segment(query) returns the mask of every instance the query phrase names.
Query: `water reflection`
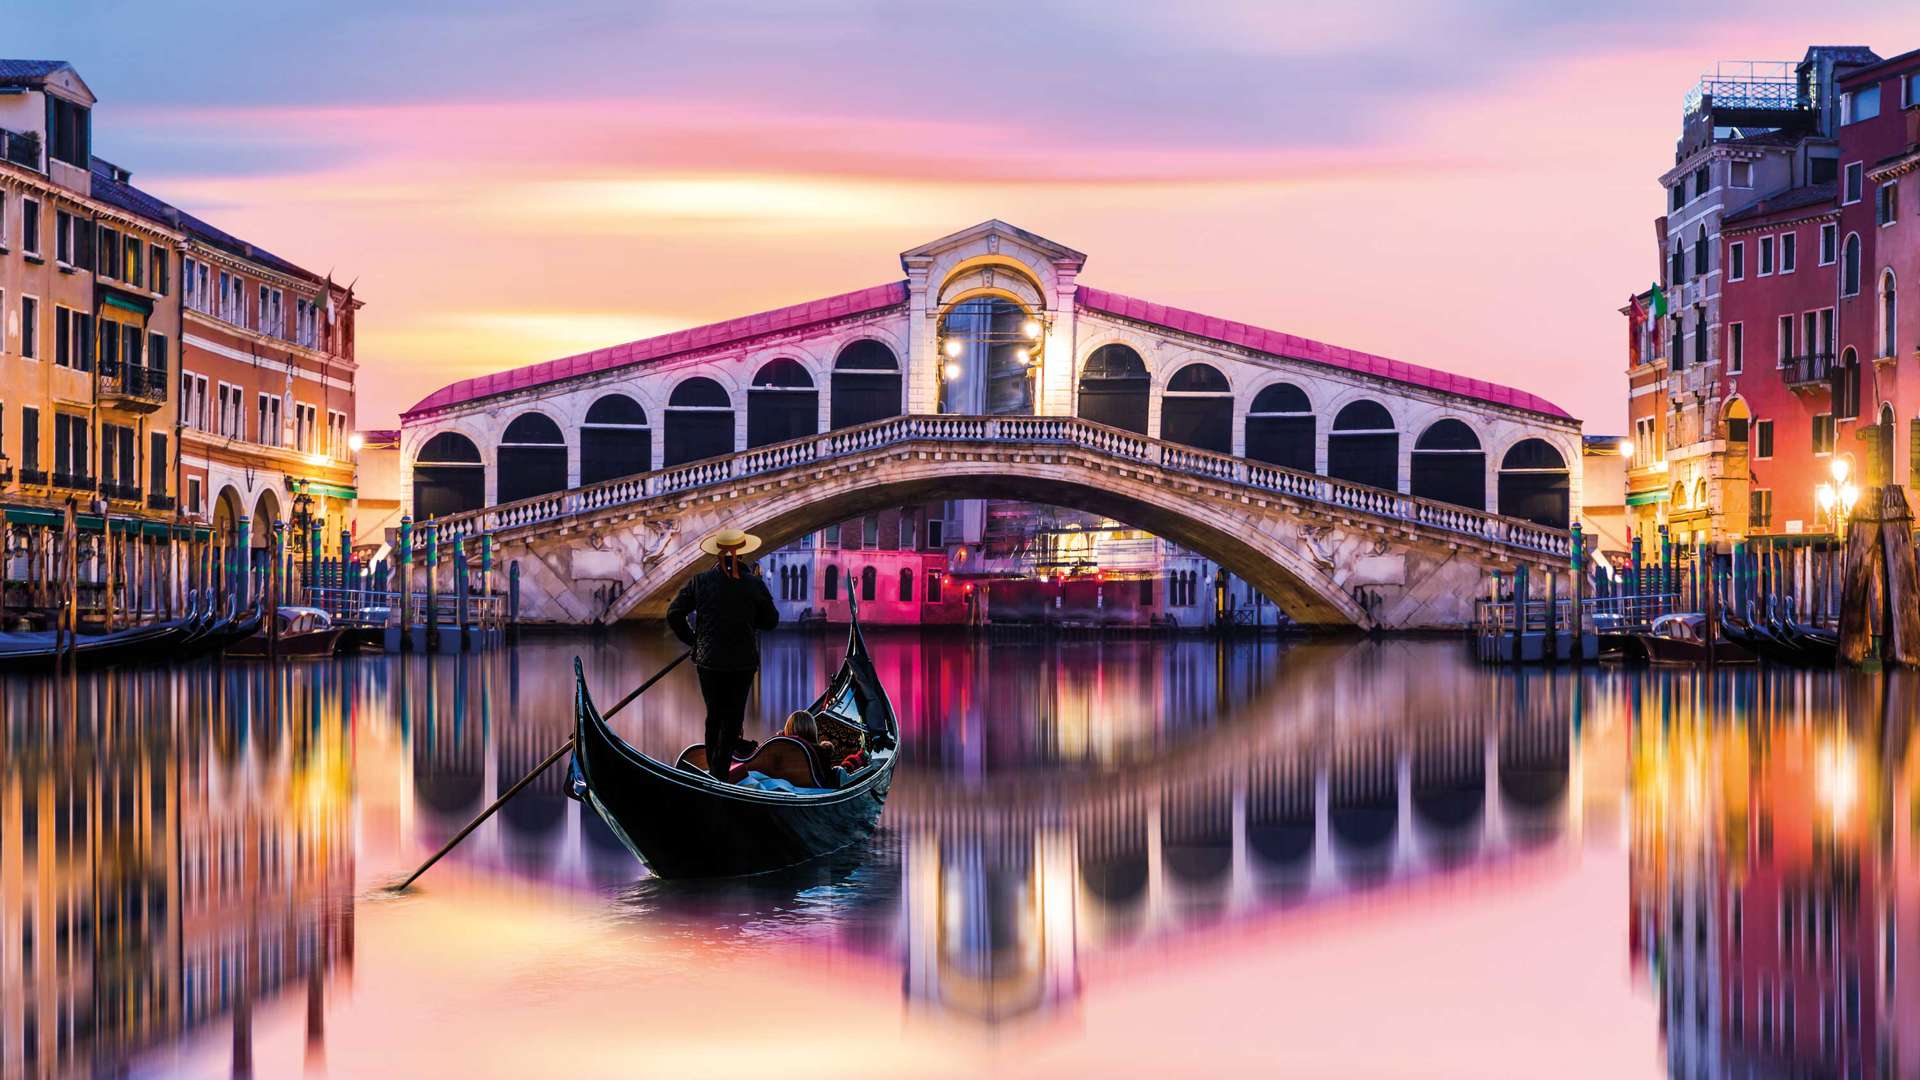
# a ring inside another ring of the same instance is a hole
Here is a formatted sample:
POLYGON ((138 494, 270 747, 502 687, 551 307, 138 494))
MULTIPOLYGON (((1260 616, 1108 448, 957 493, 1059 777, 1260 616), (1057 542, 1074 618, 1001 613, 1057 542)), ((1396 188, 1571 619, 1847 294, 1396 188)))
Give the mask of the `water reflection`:
MULTIPOLYGON (((1522 1071, 1612 1074, 1665 1057, 1671 1075, 1900 1074, 1920 1059, 1911 1012, 1920 992, 1900 958, 1918 924, 1911 682, 1802 672, 1490 672, 1449 642, 1153 640, 981 643, 955 637, 875 635, 874 656, 902 718, 906 753, 880 835, 870 844, 794 872, 746 881, 677 883, 649 880, 598 818, 564 797, 555 769, 433 871, 420 895, 394 902, 378 894, 569 735, 571 655, 583 654, 598 693, 617 696, 672 657, 659 636, 535 641, 514 653, 112 673, 75 681, 11 680, 0 689, 6 751, 0 781, 0 1063, 6 1076, 149 1072, 375 1075, 406 1071, 399 1049, 431 1048, 433 1071, 521 1074, 508 1048, 555 1038, 555 1014, 582 1012, 616 971, 653 972, 688 1002, 765 997, 783 974, 882 972, 843 991, 904 1012, 903 1061, 951 1037, 920 1034, 916 1017, 977 1034, 1019 1029, 1056 1042, 1050 1059, 1145 1072, 1154 1029, 1104 1020, 1173 976, 1184 992, 1149 1009, 1167 1026, 1221 1029, 1219 1069, 1254 1060, 1343 1070, 1464 1072, 1526 1051, 1524 1015, 1563 992, 1588 1008, 1522 1071), (1449 1013, 1451 1028, 1406 1060, 1354 1033, 1449 1013), (1365 984, 1369 1006, 1267 1037, 1275 1011, 1304 1019, 1340 1000, 1349 980, 1365 984), (458 1039, 433 1019, 466 993, 458 1039), (1396 1000, 1397 983, 1456 989, 1396 1000), (1411 942, 1384 952, 1366 943, 1394 932, 1411 942), (1462 962, 1491 974, 1462 983, 1462 962)), ((837 637, 774 638, 751 722, 768 730, 837 665, 837 637)), ((697 688, 676 673, 615 721, 632 742, 666 757, 700 736, 697 688)), ((738 1026, 724 1007, 692 1018, 696 1043, 738 1026)))

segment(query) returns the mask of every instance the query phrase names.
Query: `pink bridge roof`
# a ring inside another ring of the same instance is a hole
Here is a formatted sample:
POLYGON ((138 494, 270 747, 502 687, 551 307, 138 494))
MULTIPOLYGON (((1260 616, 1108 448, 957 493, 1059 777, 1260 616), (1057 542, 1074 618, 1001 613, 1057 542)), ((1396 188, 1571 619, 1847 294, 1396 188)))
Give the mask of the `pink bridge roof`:
POLYGON ((723 347, 903 304, 907 299, 906 283, 900 281, 571 356, 458 381, 433 392, 402 414, 403 419, 488 397, 692 352, 723 347))
POLYGON ((1077 307, 1149 324, 1269 354, 1318 363, 1554 417, 1572 419, 1570 414, 1539 396, 1518 389, 1332 345, 1293 335, 1153 303, 1082 285, 1077 291, 1077 307))

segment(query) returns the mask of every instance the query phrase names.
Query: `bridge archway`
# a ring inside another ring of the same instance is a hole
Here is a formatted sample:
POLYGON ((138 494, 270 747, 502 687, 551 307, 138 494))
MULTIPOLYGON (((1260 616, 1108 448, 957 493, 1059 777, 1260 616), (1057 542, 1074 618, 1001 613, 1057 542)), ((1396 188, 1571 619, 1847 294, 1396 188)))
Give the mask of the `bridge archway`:
POLYGON ((747 394, 747 448, 751 449, 817 433, 819 416, 818 391, 810 374, 799 361, 789 358, 779 358, 767 362, 756 372, 747 394))
POLYGON ((884 343, 865 337, 849 344, 838 353, 830 380, 830 427, 835 430, 903 414, 902 378, 896 353, 884 343))
POLYGON ((1193 362, 1182 366, 1168 379, 1161 403, 1161 439, 1227 455, 1232 452, 1232 423, 1233 405, 1232 388, 1227 376, 1211 363, 1193 362))
POLYGON ((497 450, 496 502, 510 502, 563 490, 567 487, 567 447, 558 424, 544 413, 528 411, 513 419, 502 434, 497 450))
POLYGON ((1499 477, 1499 513, 1556 529, 1567 529, 1570 518, 1570 473, 1566 460, 1559 450, 1543 439, 1526 437, 1508 449, 1503 457, 1499 477))
POLYGON ((615 392, 596 399, 588 410, 581 430, 580 483, 586 485, 649 471, 652 466, 652 434, 644 408, 632 398, 615 392))
POLYGON ((1386 407, 1371 399, 1361 399, 1347 403, 1334 418, 1328 446, 1328 475, 1388 490, 1398 490, 1398 457, 1399 435, 1391 414, 1386 407))
POLYGON ((1027 305, 997 289, 964 292, 943 312, 938 324, 941 353, 939 411, 1003 415, 1030 415, 1036 412, 1038 397, 1036 385, 1044 328, 1036 314, 1027 305))
MULTIPOLYGON (((771 550, 832 524, 902 505, 941 499, 1006 499, 1069 507, 1110 517, 1160 536, 1211 559, 1277 603, 1304 624, 1369 626, 1370 616, 1334 576, 1334 567, 1315 560, 1309 548, 1281 530, 1249 529, 1231 502, 1194 499, 1191 493, 1146 477, 1091 470, 1072 462, 1035 458, 1013 461, 982 458, 971 460, 904 454, 879 470, 862 470, 831 486, 801 485, 775 488, 750 501, 734 501, 714 510, 729 525, 755 532, 771 550)), ((710 527, 702 519, 682 519, 682 534, 663 552, 640 588, 628 589, 606 618, 662 618, 673 592, 705 561, 696 545, 705 528, 720 526, 718 515, 710 527)), ((826 578, 822 589, 837 591, 843 582, 826 578)))
POLYGON ((1151 379, 1144 360, 1136 350, 1127 344, 1111 343, 1093 349, 1084 363, 1078 386, 1079 395, 1077 413, 1081 418, 1145 435, 1148 431, 1151 379))
POLYGON ((1246 416, 1244 443, 1246 456, 1250 459, 1307 472, 1317 471, 1316 460, 1317 421, 1310 400, 1304 390, 1291 382, 1277 382, 1264 387, 1255 396, 1246 416))
POLYGON ((1486 457, 1477 434, 1463 420, 1443 418, 1428 426, 1416 440, 1411 457, 1410 494, 1483 511, 1486 503, 1486 457))
POLYGON ((732 401, 725 388, 715 379, 696 375, 680 382, 673 390, 666 410, 664 468, 734 452, 735 424, 732 401))
POLYGON ((485 467, 479 449, 470 438, 457 432, 447 431, 431 436, 416 455, 413 471, 413 514, 420 519, 439 517, 477 509, 486 504, 485 467))

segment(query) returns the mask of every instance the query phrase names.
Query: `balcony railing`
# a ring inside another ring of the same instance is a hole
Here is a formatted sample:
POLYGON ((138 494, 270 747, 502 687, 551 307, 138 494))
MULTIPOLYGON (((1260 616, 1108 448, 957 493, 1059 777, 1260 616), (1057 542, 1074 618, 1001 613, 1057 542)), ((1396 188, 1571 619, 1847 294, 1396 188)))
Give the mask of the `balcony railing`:
POLYGON ((149 509, 160 511, 172 511, 175 506, 175 500, 173 496, 161 493, 148 495, 146 503, 149 509))
POLYGON ((37 171, 42 171, 41 160, 42 141, 38 133, 22 133, 0 128, 0 157, 8 162, 37 171))
POLYGON ((158 404, 166 400, 169 382, 168 372, 141 365, 122 364, 110 366, 101 365, 101 393, 106 396, 130 398, 143 402, 158 404))
POLYGON ((38 468, 28 467, 22 467, 19 472, 19 483, 30 485, 45 485, 48 481, 48 476, 46 471, 38 468))
POLYGON ((98 486, 96 478, 85 474, 70 473, 56 470, 52 475, 53 486, 68 489, 86 491, 94 491, 98 486))
POLYGON ((108 480, 100 483, 100 493, 109 499, 132 502, 139 502, 142 497, 142 490, 138 483, 108 480))
POLYGON ((1819 351, 1788 357, 1782 368, 1782 377, 1790 389, 1797 391, 1817 391, 1830 388, 1834 359, 1832 352, 1819 351))

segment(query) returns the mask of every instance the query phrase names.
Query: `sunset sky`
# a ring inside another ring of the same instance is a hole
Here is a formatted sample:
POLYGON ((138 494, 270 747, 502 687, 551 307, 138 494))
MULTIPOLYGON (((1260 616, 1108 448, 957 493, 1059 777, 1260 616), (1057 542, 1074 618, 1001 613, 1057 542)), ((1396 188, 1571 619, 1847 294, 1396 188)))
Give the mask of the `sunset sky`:
POLYGON ((449 6, 392 0, 279 5, 133 2, 9 5, 7 55, 70 60, 97 94, 95 152, 132 170, 136 183, 313 270, 359 282, 360 425, 377 428, 436 387, 454 379, 900 278, 899 250, 994 216, 1088 252, 1083 283, 1521 386, 1562 404, 1600 434, 1625 424, 1623 301, 1658 273, 1652 232, 1687 90, 1719 59, 1798 59, 1809 44, 1865 44, 1888 56, 1920 45, 1920 9, 1899 2, 1561 5, 1523 0, 1445 5, 1389 0, 1344 3, 1122 2, 929 6, 882 2, 635 3, 477 0, 449 6))

